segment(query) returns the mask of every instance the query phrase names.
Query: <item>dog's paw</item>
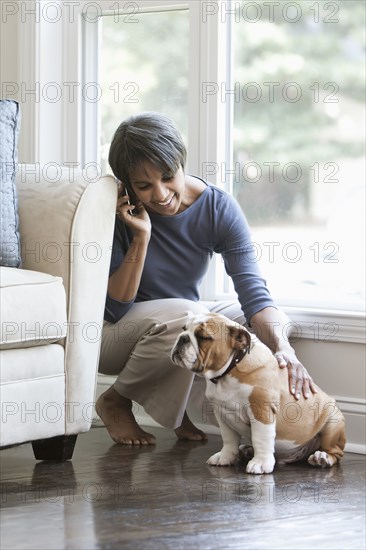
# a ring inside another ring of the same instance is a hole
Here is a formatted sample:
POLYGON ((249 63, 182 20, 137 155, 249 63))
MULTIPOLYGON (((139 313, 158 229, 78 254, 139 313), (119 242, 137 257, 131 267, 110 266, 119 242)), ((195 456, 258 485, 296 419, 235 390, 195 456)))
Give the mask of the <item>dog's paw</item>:
POLYGON ((314 454, 310 455, 308 459, 308 463, 313 466, 325 468, 326 467, 331 467, 335 464, 336 460, 333 456, 323 451, 322 451, 317 450, 314 454))
POLYGON ((227 466, 232 465, 237 463, 238 459, 238 454, 233 452, 223 452, 221 451, 216 453, 209 458, 206 463, 209 465, 216 466, 227 466))
POLYGON ((246 472, 250 474, 268 474, 272 472, 274 468, 275 461, 273 455, 268 457, 255 457, 248 463, 246 468, 246 472))

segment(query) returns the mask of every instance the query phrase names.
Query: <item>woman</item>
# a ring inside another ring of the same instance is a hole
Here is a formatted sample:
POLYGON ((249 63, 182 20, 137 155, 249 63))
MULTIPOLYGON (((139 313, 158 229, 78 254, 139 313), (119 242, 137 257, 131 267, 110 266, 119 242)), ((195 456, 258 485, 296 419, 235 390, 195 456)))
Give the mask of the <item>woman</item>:
POLYGON ((99 369, 101 373, 118 375, 115 384, 99 397, 96 407, 113 440, 119 443, 148 445, 155 442, 154 436, 142 430, 135 420, 132 410, 132 401, 139 403, 160 425, 175 429, 178 438, 194 440, 206 439, 206 435, 191 423, 185 411, 194 376, 190 371, 174 366, 170 359, 171 348, 190 313, 213 311, 219 312, 240 323, 247 323, 262 341, 275 353, 280 367, 288 366, 290 391, 299 399, 301 390, 305 397, 316 391, 312 380, 289 344, 284 329, 289 320, 276 308, 255 262, 250 260, 250 234, 246 220, 238 204, 229 194, 197 177, 185 174, 186 148, 178 131, 171 120, 159 113, 145 112, 124 121, 116 131, 110 148, 109 163, 120 185, 99 369), (239 302, 200 302, 198 288, 214 252, 222 254, 227 273, 232 277, 239 302))

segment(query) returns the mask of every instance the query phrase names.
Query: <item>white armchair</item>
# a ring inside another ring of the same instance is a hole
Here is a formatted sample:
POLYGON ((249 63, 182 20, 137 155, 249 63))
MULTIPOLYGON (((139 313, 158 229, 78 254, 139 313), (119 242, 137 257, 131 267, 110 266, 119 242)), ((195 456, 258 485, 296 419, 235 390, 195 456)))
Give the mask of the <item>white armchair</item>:
POLYGON ((17 176, 18 202, 22 258, 22 269, 1 267, 1 334, 0 349, 1 371, 0 379, 1 419, 0 447, 31 441, 36 458, 63 460, 71 458, 77 434, 89 430, 92 420, 103 316, 111 252, 117 195, 117 188, 112 177, 92 178, 90 174, 36 165, 19 165, 17 176))

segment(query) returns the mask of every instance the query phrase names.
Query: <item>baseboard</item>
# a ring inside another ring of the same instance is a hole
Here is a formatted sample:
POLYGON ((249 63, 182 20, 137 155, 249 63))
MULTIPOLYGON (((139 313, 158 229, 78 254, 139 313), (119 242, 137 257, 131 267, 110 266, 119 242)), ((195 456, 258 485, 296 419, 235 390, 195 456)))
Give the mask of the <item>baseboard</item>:
MULTIPOLYGON (((346 419, 346 427, 347 441, 345 451, 358 454, 366 454, 366 443, 365 439, 366 427, 366 401, 362 399, 345 396, 333 396, 336 400, 339 407, 346 419)), ((220 430, 216 425, 200 422, 201 418, 199 414, 195 414, 194 408, 190 408, 189 413, 191 419, 198 428, 210 435, 220 435, 220 430)), ((156 422, 146 413, 142 407, 136 404, 133 410, 137 421, 144 426, 157 427, 162 427, 156 422)), ((106 390, 109 386, 113 384, 115 377, 102 375, 98 375, 97 396, 106 390)))
MULTIPOLYGON (((139 424, 149 427, 160 427, 160 425, 153 420, 149 415, 143 412, 139 412, 136 416, 136 418, 139 424)), ((351 442, 347 442, 345 448, 345 452, 357 454, 366 454, 366 445, 351 442)), ((221 435, 220 429, 216 426, 208 424, 196 423, 195 421, 195 425, 209 435, 221 435)))
POLYGON ((346 443, 345 450, 347 452, 356 454, 360 454, 365 455, 366 453, 366 445, 357 444, 353 443, 346 443))

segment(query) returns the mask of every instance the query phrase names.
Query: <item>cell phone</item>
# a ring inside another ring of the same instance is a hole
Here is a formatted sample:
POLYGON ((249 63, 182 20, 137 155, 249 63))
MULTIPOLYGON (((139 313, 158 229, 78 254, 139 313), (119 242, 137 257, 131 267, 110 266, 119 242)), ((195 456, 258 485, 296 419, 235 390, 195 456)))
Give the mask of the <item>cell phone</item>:
MULTIPOLYGON (((115 181, 119 189, 118 196, 120 196, 121 190, 122 187, 122 196, 124 196, 129 195, 131 198, 131 192, 128 190, 126 185, 122 183, 119 179, 115 177, 115 181)), ((136 209, 132 209, 134 210, 128 210, 129 214, 132 216, 136 216, 137 214, 136 209)), ((127 202, 128 205, 131 205, 131 203, 129 199, 127 202)))
MULTIPOLYGON (((128 211, 131 216, 135 216, 138 214, 135 211, 136 209, 132 210, 128 210, 128 211)), ((123 192, 124 196, 130 195, 129 194, 126 186, 124 186, 124 194, 123 192)), ((131 205, 130 200, 128 200, 127 203, 129 205, 131 205)))

